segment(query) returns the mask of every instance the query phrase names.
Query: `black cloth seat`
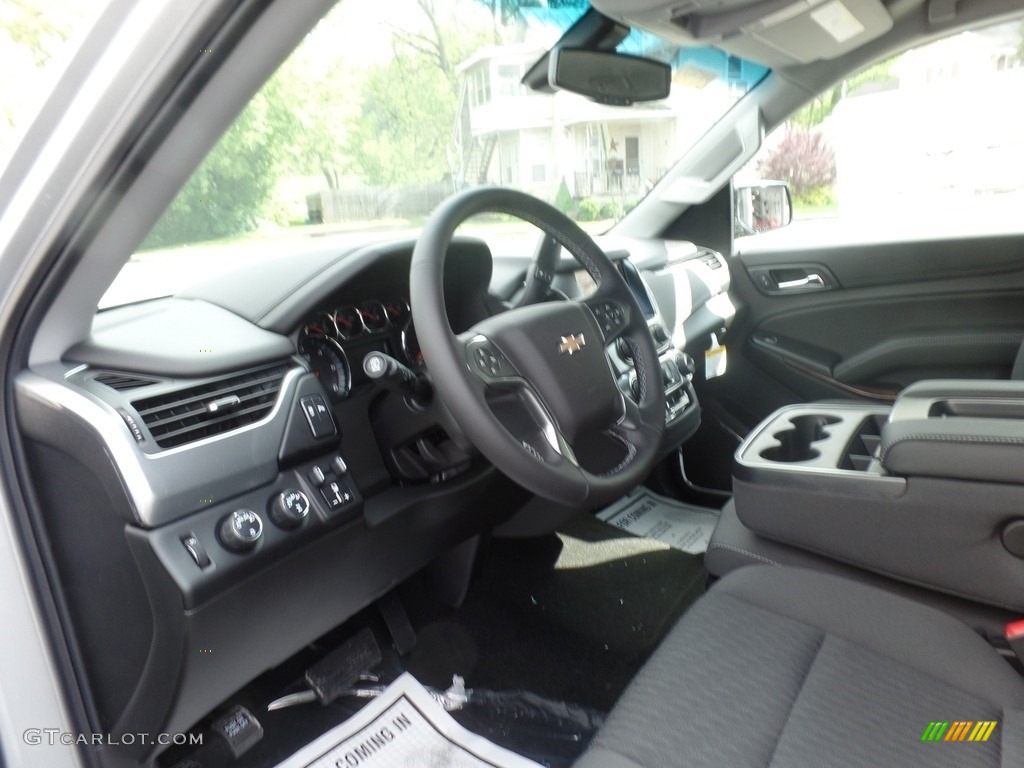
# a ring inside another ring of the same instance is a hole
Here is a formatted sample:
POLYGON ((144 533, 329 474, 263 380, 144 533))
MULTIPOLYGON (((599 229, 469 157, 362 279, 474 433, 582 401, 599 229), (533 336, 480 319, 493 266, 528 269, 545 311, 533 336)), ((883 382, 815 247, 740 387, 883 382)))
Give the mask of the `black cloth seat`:
POLYGON ((576 764, 580 768, 646 768, 677 766, 755 767, 822 766, 1024 766, 1024 679, 980 637, 958 621, 930 607, 846 579, 802 569, 759 565, 740 568, 720 581, 686 613, 624 693, 586 753, 576 764), (989 740, 982 742, 922 742, 922 735, 932 721, 997 721, 989 740))

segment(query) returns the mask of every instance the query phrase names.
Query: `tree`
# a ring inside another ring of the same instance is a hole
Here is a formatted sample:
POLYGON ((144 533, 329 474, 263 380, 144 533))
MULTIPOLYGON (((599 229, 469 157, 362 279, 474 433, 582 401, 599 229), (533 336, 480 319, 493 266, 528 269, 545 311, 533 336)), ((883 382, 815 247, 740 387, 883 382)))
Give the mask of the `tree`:
POLYGON ((876 64, 837 84, 829 90, 823 92, 793 115, 791 122, 806 128, 811 128, 820 124, 829 117, 841 101, 859 88, 870 83, 883 82, 892 78, 892 68, 898 57, 893 57, 876 64))
POLYGON ((0 4, 0 116, 0 155, 38 105, 39 96, 49 90, 47 78, 52 63, 66 47, 69 39, 86 26, 86 21, 97 12, 95 5, 67 0, 3 0, 0 4))
POLYGON ((372 185, 397 186, 438 181, 448 172, 446 149, 454 123, 457 101, 443 73, 422 53, 396 55, 389 63, 374 68, 366 80, 361 114, 348 125, 344 147, 352 171, 372 185))
POLYGON ((150 248, 220 238, 250 231, 257 226, 276 184, 279 166, 287 163, 301 129, 301 122, 285 97, 289 91, 288 70, 276 74, 253 99, 192 176, 150 233, 141 247, 150 248))
POLYGON ((780 143, 757 167, 761 178, 787 181, 796 198, 805 197, 813 191, 829 187, 836 181, 836 165, 834 152, 819 132, 795 127, 791 127, 780 143))
POLYGON ((347 123, 342 155, 348 158, 348 170, 360 176, 368 185, 397 186, 440 181, 449 172, 447 150, 455 124, 461 86, 457 65, 489 40, 490 19, 483 4, 479 19, 467 18, 464 11, 455 25, 446 21, 453 16, 443 0, 415 0, 419 13, 400 28, 393 28, 393 57, 389 62, 372 68, 364 83, 361 111, 347 123))

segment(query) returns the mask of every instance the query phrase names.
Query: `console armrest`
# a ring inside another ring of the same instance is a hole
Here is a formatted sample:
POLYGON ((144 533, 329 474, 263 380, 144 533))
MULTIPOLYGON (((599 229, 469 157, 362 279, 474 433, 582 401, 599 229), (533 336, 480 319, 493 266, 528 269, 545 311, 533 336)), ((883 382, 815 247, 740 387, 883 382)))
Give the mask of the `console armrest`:
POLYGON ((1024 483, 1024 422, 1017 419, 979 418, 923 418, 888 422, 883 428, 879 458, 883 467, 893 474, 904 476, 925 476, 965 480, 1014 483, 1024 483))

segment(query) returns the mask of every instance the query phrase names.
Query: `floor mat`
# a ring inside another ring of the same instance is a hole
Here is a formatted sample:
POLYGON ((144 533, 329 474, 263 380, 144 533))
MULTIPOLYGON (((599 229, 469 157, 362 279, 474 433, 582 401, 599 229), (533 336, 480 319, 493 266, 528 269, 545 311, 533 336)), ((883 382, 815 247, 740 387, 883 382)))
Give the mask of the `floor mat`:
MULTIPOLYGON (((407 670, 425 685, 447 690, 454 674, 464 676, 466 686, 494 694, 452 716, 464 726, 498 744, 552 768, 568 768, 581 753, 602 718, 678 616, 703 592, 706 578, 701 557, 677 551, 660 542, 630 535, 590 516, 581 516, 550 536, 533 539, 494 541, 462 608, 452 609, 431 598, 425 580, 411 579, 400 591, 418 636, 415 650, 401 658, 386 645, 388 634, 378 611, 372 606, 289 661, 264 674, 230 699, 257 715, 267 736, 232 767, 269 768, 362 708, 363 700, 342 697, 328 705, 310 704, 267 713, 267 702, 298 689, 304 671, 363 627, 369 627, 383 646, 382 683, 388 683, 407 670)), ((172 748, 161 756, 160 765, 228 765, 219 753, 199 761, 186 750, 172 748)))
POLYGON ((493 541, 482 572, 461 609, 444 608, 410 586, 405 601, 418 633, 418 647, 404 659, 406 668, 427 684, 446 687, 454 673, 464 676, 467 685, 496 690, 528 690, 546 697, 607 711, 677 617, 703 592, 706 578, 701 557, 677 551, 658 541, 633 536, 589 516, 580 516, 552 536, 527 540, 493 541))

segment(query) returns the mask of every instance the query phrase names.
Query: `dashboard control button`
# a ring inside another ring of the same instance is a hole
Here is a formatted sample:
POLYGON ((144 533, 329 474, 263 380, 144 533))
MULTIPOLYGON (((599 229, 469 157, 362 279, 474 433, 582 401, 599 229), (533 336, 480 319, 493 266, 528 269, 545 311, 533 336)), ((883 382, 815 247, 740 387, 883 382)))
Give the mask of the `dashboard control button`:
POLYGON ((194 533, 190 532, 181 537, 181 542, 199 568, 204 569, 211 565, 211 561, 204 547, 194 533))
POLYGON ((313 466, 309 473, 309 477, 312 484, 318 487, 322 486, 326 481, 326 475, 323 469, 318 466, 313 466))
POLYGON ((342 456, 338 455, 332 459, 332 469, 339 477, 343 477, 348 471, 347 465, 342 456))
POLYGON ((140 443, 144 442, 145 437, 135 419, 124 409, 118 409, 118 414, 120 415, 131 432, 136 442, 140 443))
POLYGON ((271 498, 268 509, 268 513, 273 523, 283 529, 293 529, 299 527, 307 517, 310 509, 310 503, 308 498, 302 491, 294 489, 287 489, 271 498))
POLYGON ((254 511, 246 509, 238 509, 233 512, 223 519, 218 529, 218 535, 223 546, 230 551, 238 553, 249 551, 255 547, 263 533, 263 525, 261 517, 254 511))
POLYGON ((355 497, 348 485, 342 482, 332 481, 320 489, 320 491, 327 505, 332 511, 340 509, 353 501, 355 497))
POLYGON ((324 398, 318 394, 300 398, 300 404, 314 438, 319 439, 335 435, 337 431, 330 409, 324 398))

